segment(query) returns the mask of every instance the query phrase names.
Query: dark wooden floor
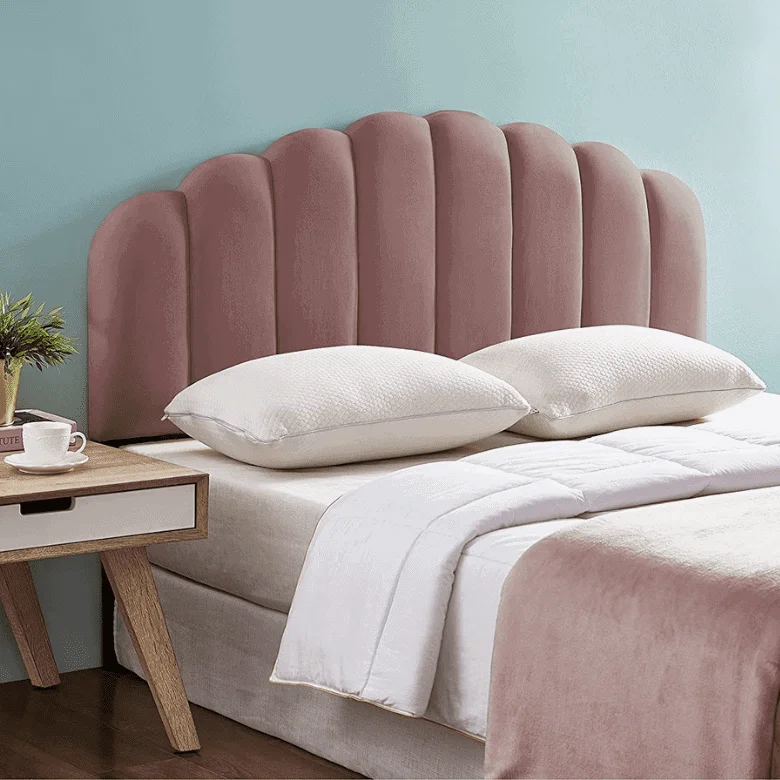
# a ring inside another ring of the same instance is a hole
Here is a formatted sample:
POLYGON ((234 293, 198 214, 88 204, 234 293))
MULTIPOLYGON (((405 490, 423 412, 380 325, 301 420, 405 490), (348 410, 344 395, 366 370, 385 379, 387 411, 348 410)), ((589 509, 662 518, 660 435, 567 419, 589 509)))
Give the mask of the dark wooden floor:
POLYGON ((64 674, 60 687, 50 690, 35 690, 25 681, 0 685, 0 778, 351 778, 357 775, 279 740, 259 733, 202 708, 192 707, 202 747, 198 753, 177 756, 171 750, 148 688, 140 679, 131 674, 91 670, 64 674))

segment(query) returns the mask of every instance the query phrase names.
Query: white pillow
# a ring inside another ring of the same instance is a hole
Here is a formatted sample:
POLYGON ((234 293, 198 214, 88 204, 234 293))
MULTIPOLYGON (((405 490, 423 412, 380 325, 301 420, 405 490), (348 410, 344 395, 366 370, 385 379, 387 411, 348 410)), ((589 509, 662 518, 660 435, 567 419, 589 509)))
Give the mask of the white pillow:
POLYGON ((497 378, 444 356, 410 350, 369 346, 340 346, 273 355, 239 364, 198 381, 178 394, 164 412, 182 431, 226 455, 251 464, 275 468, 314 467, 440 451, 482 439, 509 427, 531 408, 514 388, 497 378))
POLYGON ((667 331, 637 326, 616 325, 568 329, 532 335, 491 346, 463 358, 462 362, 481 369, 506 381, 518 390, 537 412, 523 418, 508 429, 521 434, 546 439, 574 438, 637 426, 672 423, 698 418, 733 405, 764 390, 765 384, 738 358, 707 343, 667 331))

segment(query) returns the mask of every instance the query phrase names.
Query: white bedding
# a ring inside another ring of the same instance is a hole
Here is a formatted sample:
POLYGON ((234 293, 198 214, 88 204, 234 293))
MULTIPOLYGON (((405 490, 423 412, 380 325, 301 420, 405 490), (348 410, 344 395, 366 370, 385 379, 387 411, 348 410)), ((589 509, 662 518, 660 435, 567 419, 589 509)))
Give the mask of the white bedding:
POLYGON ((517 558, 536 540, 578 520, 573 516, 672 499, 780 484, 780 418, 776 396, 753 399, 694 427, 632 429, 582 442, 537 443, 473 456, 459 463, 433 464, 385 476, 339 500, 321 520, 301 576, 273 680, 305 684, 369 701, 406 714, 429 717, 475 736, 484 738, 492 642, 501 584, 517 558), (437 519, 446 513, 447 521, 439 524, 438 533, 419 535, 420 526, 436 527, 437 519))

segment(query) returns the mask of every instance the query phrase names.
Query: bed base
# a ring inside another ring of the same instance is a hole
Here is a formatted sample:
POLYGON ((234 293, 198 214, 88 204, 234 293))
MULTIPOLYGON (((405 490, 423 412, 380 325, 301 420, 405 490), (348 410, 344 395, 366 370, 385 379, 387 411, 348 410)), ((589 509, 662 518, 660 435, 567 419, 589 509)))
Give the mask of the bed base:
MULTIPOLYGON (((427 720, 409 718, 360 702, 303 687, 273 684, 268 681, 286 621, 287 616, 152 566, 154 574, 189 700, 266 734, 270 734, 359 773, 375 778, 476 778, 483 777, 484 746, 481 742, 427 720)), ((143 677, 129 637, 120 620, 116 624, 116 652, 120 664, 143 677)))

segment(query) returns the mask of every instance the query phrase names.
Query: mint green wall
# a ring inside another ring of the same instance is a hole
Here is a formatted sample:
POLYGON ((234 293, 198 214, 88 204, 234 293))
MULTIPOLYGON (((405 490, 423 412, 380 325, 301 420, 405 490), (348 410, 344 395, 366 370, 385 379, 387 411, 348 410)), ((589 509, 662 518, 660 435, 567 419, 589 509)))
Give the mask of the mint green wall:
MULTIPOLYGON (((366 113, 389 109, 423 113, 440 108, 469 109, 498 123, 525 119, 550 125, 571 141, 594 139, 614 143, 642 167, 659 167, 679 175, 699 193, 709 235, 710 339, 743 357, 780 391, 780 342, 775 338, 780 290, 780 232, 778 228, 780 165, 780 2, 769 0, 323 0, 0 0, 0 287, 64 305, 72 331, 85 342, 85 279, 88 244, 101 219, 120 201, 141 190, 175 187, 190 168, 208 156, 231 151, 259 151, 283 133, 307 126, 342 127, 366 113)), ((94 558, 41 563, 34 568, 57 655, 63 669, 98 664, 99 569, 94 558)), ((22 402, 85 419, 85 353, 65 368, 40 375, 25 371, 22 402)), ((0 622, 0 680, 23 675, 6 626, 0 622)))

